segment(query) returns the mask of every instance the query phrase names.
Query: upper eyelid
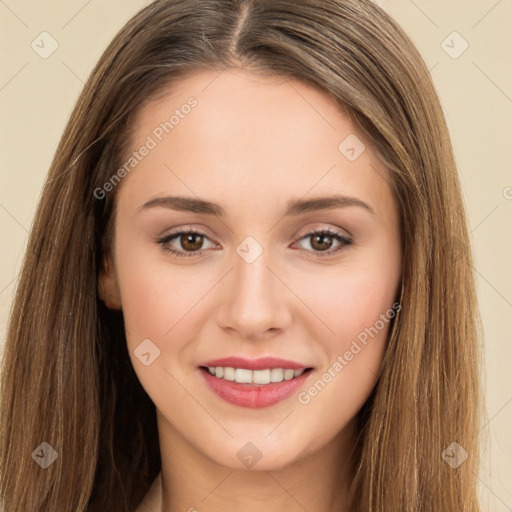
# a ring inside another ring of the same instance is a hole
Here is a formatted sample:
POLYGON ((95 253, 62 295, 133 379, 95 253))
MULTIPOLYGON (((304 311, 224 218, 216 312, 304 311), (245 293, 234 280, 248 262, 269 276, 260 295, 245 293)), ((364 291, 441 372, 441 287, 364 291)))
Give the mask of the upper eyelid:
POLYGON ((195 229, 179 228, 178 230, 159 237, 159 241, 163 241, 172 239, 180 235, 187 234, 196 234, 204 237, 215 243, 217 243, 207 234, 199 230, 195 229))
MULTIPOLYGON (((158 242, 165 242, 167 243, 174 238, 178 237, 180 235, 190 233, 199 235, 204 237, 214 244, 219 244, 205 233, 195 228, 188 229, 186 228, 179 228, 178 230, 163 236, 159 238, 158 242)), ((343 239, 348 239, 352 241, 352 236, 348 234, 346 235, 338 231, 333 228, 321 227, 311 229, 307 232, 301 236, 295 239, 294 244, 298 242, 303 239, 313 235, 313 234, 325 232, 329 235, 335 237, 337 236, 343 239)), ((199 252, 206 249, 200 249, 196 252, 199 252)))

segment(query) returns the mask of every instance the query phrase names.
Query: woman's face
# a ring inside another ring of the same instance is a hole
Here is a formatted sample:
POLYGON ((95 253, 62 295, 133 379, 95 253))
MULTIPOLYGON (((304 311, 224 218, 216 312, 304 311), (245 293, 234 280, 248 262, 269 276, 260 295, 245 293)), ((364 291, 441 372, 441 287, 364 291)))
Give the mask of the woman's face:
POLYGON ((345 113, 325 94, 298 81, 257 77, 241 71, 199 72, 181 81, 169 94, 142 109, 135 125, 134 154, 128 156, 117 192, 116 227, 112 277, 101 277, 113 301, 122 307, 130 356, 139 380, 157 407, 160 433, 226 467, 274 470, 333 445, 344 436, 374 387, 385 348, 400 283, 401 255, 398 211, 382 167, 345 113))

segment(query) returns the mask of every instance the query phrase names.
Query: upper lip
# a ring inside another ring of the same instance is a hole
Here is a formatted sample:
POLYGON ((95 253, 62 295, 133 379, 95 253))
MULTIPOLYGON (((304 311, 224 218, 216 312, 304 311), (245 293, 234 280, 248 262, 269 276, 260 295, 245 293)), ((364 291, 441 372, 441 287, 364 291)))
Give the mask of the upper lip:
POLYGON ((206 361, 199 366, 208 367, 230 367, 244 369, 255 370, 272 369, 276 368, 287 369, 292 369, 296 370, 309 368, 310 367, 293 361, 272 357, 265 357, 254 359, 248 359, 240 357, 228 357, 206 361))

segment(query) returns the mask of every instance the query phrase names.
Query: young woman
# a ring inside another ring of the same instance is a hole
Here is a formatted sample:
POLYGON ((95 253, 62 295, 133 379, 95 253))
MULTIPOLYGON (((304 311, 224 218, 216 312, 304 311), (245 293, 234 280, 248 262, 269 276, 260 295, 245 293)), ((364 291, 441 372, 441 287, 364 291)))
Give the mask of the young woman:
POLYGON ((390 17, 370 1, 161 0, 151 3, 126 24, 106 50, 84 88, 61 139, 36 213, 11 316, 2 373, 0 492, 4 511, 204 511, 427 512, 479 511, 476 495, 479 411, 477 340, 478 317, 466 218, 447 127, 429 73, 410 40, 390 17))

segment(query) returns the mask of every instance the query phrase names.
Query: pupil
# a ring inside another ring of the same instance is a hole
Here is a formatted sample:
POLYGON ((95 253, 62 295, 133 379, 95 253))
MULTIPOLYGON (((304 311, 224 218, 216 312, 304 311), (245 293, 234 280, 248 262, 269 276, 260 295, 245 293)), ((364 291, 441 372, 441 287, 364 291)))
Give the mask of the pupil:
POLYGON ((194 251, 199 250, 202 244, 202 235, 194 234, 189 234, 185 235, 182 235, 181 239, 182 247, 191 251, 194 251), (196 237, 197 239, 196 243, 193 242, 196 237))
POLYGON ((313 239, 313 243, 312 246, 317 249, 322 250, 329 249, 330 243, 330 235, 324 234, 320 234, 318 235, 314 235, 313 239), (318 243, 317 245, 317 241, 319 241, 318 243))
MULTIPOLYGON (((182 247, 191 251, 199 250, 202 244, 202 235, 194 234, 188 234, 186 235, 182 235, 181 239, 182 247), (194 244, 194 239, 197 241, 194 244)), ((324 250, 329 249, 332 241, 330 235, 326 234, 313 235, 313 241, 312 246, 319 250, 324 250)))

